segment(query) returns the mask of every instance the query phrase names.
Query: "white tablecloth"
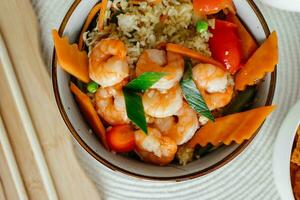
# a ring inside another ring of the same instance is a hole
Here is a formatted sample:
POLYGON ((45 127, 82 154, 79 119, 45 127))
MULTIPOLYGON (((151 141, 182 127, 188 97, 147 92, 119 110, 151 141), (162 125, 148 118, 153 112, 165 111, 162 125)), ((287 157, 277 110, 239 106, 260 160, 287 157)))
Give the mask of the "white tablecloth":
MULTIPOLYGON (((243 154, 219 170, 206 176, 191 181, 176 183, 165 183, 147 181, 143 181, 117 174, 107 169, 98 163, 86 153, 76 144, 76 152, 81 163, 84 168, 96 184, 104 199, 181 199, 222 200, 226 199, 231 200, 245 200, 249 199, 262 200, 270 200, 279 199, 272 176, 272 151, 277 132, 281 123, 290 107, 300 98, 300 14, 277 10, 264 5, 256 1, 267 21, 271 30, 276 30, 279 36, 280 62, 278 66, 278 71, 276 91, 274 99, 274 103, 278 106, 276 111, 265 123, 260 133, 251 145, 247 148, 243 154)), ((73 1, 71 0, 32 0, 33 4, 39 19, 40 24, 42 49, 45 60, 49 67, 49 73, 52 55, 53 45, 50 33, 52 28, 58 28, 61 21, 73 1)))

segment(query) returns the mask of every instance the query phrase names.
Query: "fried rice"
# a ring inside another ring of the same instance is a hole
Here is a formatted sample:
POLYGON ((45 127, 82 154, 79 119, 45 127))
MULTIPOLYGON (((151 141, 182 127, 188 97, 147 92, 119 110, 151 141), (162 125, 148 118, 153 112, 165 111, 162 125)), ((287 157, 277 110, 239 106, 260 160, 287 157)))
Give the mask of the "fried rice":
MULTIPOLYGON (((93 30, 89 31, 84 34, 84 40, 90 51, 98 41, 103 38, 110 38, 119 39, 123 41, 127 47, 128 61, 132 68, 144 49, 154 48, 163 43, 170 42, 180 44, 203 53, 204 54, 210 56, 211 54, 208 45, 208 41, 211 36, 208 30, 201 33, 197 32, 194 27, 197 19, 194 19, 193 14, 193 6, 191 0, 162 0, 162 3, 155 5, 150 5, 146 2, 142 2, 138 5, 130 4, 125 0, 115 0, 107 5, 110 8, 106 14, 106 25, 104 29, 99 32, 97 26, 93 30)), ((214 26, 214 20, 208 20, 209 26, 214 26)))

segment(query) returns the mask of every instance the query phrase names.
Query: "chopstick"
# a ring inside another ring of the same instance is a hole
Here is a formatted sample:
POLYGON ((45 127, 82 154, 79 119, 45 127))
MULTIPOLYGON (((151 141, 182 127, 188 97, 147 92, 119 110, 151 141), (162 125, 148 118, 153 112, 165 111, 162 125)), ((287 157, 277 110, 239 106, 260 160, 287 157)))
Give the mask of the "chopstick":
POLYGON ((0 116, 0 143, 2 147, 6 161, 7 161, 8 167, 12 177, 13 181, 15 185, 18 197, 21 200, 28 200, 28 198, 19 170, 14 156, 13 151, 10 144, 5 127, 4 126, 3 121, 1 115, 0 116))
POLYGON ((7 199, 6 196, 3 186, 3 184, 0 176, 0 199, 2 200, 6 200, 7 199))
POLYGON ((40 173, 42 181, 46 191, 47 195, 50 200, 57 200, 58 198, 55 187, 53 182, 45 159, 35 130, 27 108, 20 88, 15 74, 13 68, 12 63, 9 57, 8 52, 0 32, 0 58, 2 62, 4 69, 5 76, 7 77, 8 85, 10 87, 10 91, 13 97, 16 106, 20 116, 21 121, 24 127, 25 132, 29 141, 35 159, 37 164, 38 169, 40 173))

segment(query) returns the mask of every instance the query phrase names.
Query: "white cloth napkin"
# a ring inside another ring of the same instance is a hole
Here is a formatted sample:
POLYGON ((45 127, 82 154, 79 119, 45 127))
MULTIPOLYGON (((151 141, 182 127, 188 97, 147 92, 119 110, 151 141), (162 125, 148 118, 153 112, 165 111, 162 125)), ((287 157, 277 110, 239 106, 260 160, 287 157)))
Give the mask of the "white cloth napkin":
MULTIPOLYGON (((300 14, 283 11, 268 7, 256 1, 267 21, 271 30, 277 30, 279 37, 280 61, 277 70, 277 82, 275 95, 273 103, 278 106, 275 112, 268 119, 261 130, 260 133, 249 147, 237 158, 222 168, 204 177, 189 181, 177 183, 173 183, 145 181, 128 177, 111 171, 100 164, 85 152, 76 144, 76 152, 82 165, 92 179, 96 184, 104 199, 173 199, 188 200, 192 199, 211 200, 222 200, 226 199, 231 200, 270 200, 279 199, 272 176, 272 159, 273 145, 280 125, 290 107, 300 98, 300 14)), ((33 5, 37 14, 40 25, 42 49, 45 61, 48 65, 50 70, 53 47, 50 31, 54 28, 58 28, 65 14, 73 1, 71 0, 32 0, 33 5)))

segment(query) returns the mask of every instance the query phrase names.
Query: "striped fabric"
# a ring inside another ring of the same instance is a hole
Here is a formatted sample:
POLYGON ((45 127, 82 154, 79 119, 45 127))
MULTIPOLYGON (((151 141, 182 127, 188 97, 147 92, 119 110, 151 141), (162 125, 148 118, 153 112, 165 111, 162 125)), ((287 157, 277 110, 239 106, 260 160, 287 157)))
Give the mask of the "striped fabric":
MULTIPOLYGON (((277 30, 279 36, 280 56, 280 63, 278 68, 277 85, 274 100, 274 104, 278 105, 277 109, 267 121, 259 134, 254 141, 245 151, 242 155, 221 169, 204 177, 191 181, 179 183, 163 183, 147 181, 143 181, 117 174, 107 169, 98 163, 86 153, 75 142, 76 152, 80 162, 92 179, 96 184, 104 199, 118 199, 122 200, 127 199, 172 199, 189 200, 194 199, 209 200, 222 200, 226 199, 231 200, 274 200, 279 199, 272 176, 272 151, 276 135, 281 123, 290 107, 300 98, 300 23, 300 14, 286 12, 274 9, 257 2, 271 29, 277 30)), ((50 71, 50 65, 52 56, 53 44, 50 35, 51 28, 58 28, 61 21, 73 1, 71 0, 32 0, 33 5, 39 18, 43 54, 50 71)))

